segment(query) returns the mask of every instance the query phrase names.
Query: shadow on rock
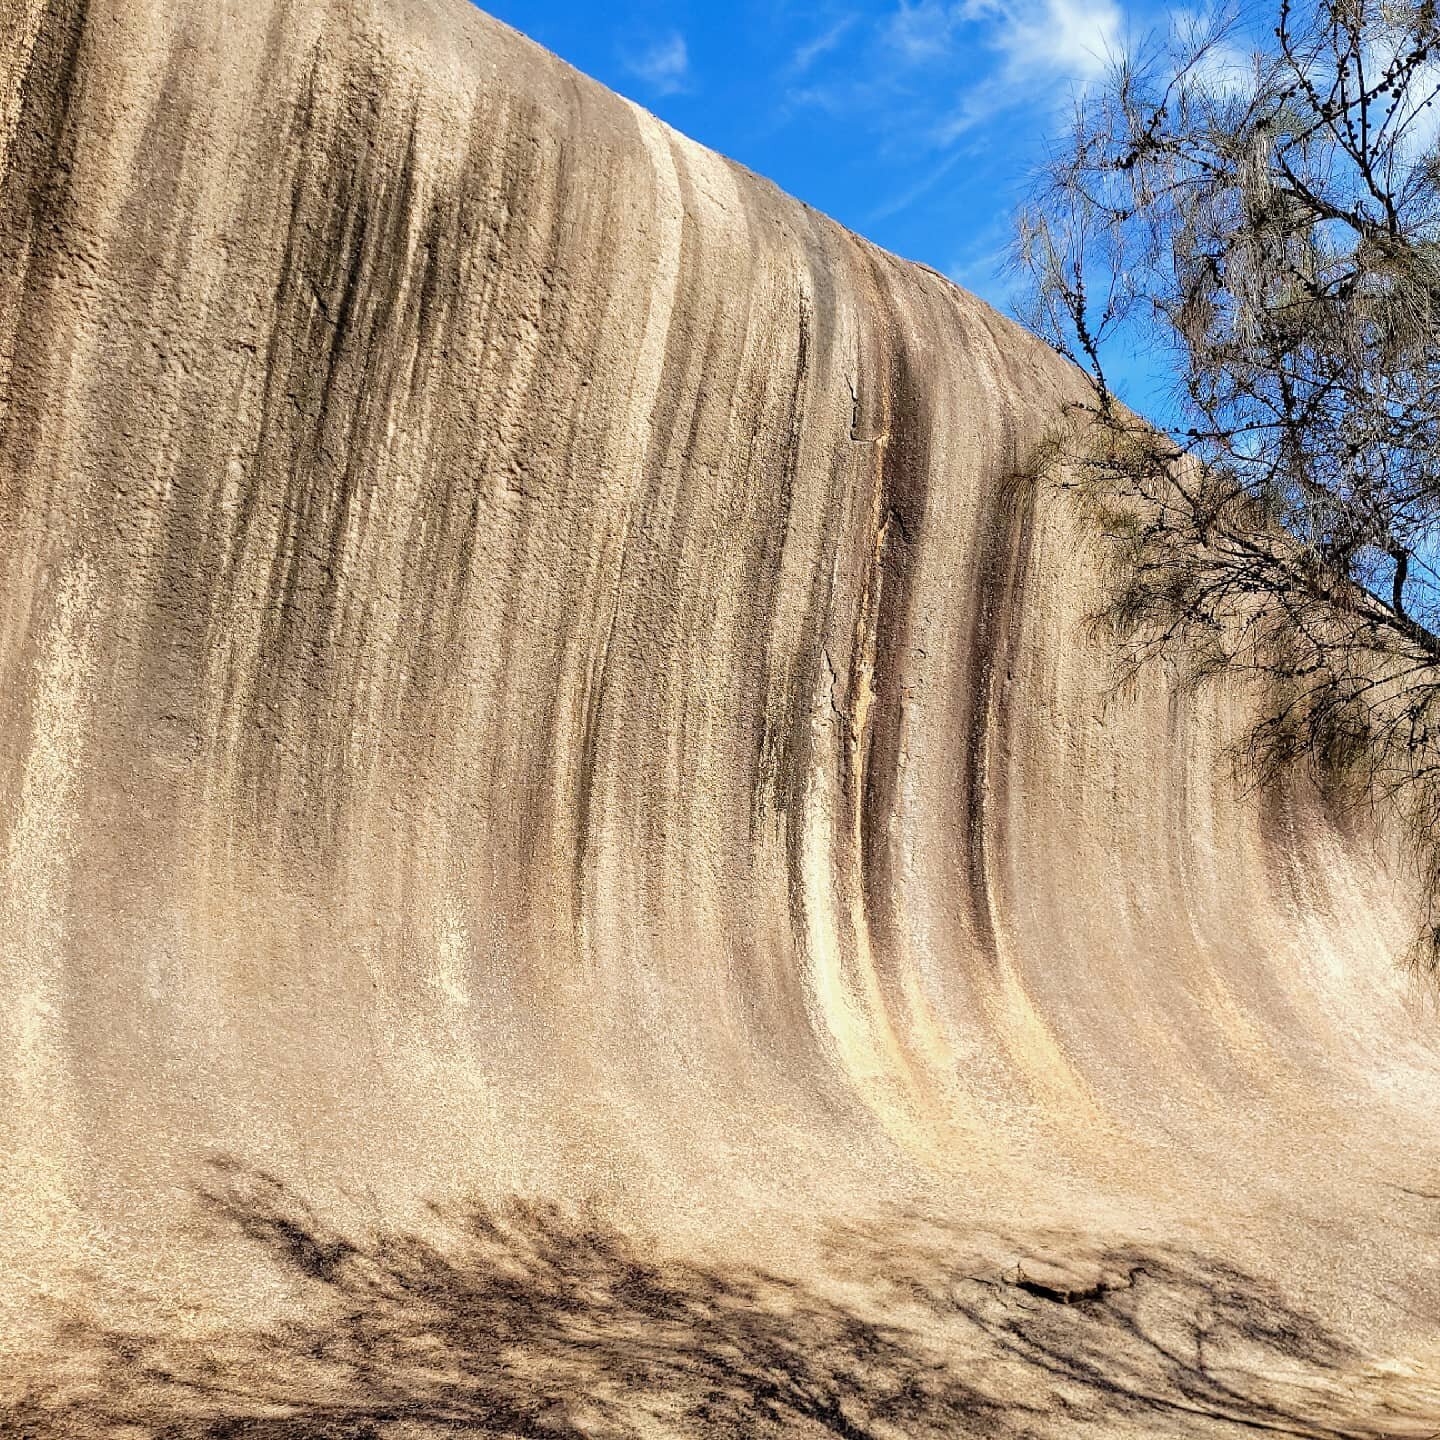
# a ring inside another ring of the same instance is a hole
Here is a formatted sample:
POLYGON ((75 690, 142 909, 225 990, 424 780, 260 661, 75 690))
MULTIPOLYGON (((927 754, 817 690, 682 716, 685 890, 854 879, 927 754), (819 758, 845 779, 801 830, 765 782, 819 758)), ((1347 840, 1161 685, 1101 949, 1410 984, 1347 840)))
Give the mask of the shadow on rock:
POLYGON ((216 1338, 67 1325, 55 1372, 0 1415, 0 1433, 38 1440, 123 1436, 136 1440, 422 1440, 450 1436, 605 1437, 634 1435, 908 1437, 982 1436, 997 1440, 1094 1433, 1376 1437, 1408 1433, 1384 1425, 1359 1384, 1360 1357, 1253 1277, 1190 1253, 1086 1244, 1074 1236, 1034 1236, 1007 1268, 979 1263, 977 1247, 914 1219, 834 1233, 825 1277, 808 1284, 761 1270, 657 1258, 591 1217, 540 1204, 435 1208, 431 1234, 342 1235, 274 1178, 223 1162, 201 1194, 207 1216, 260 1248, 298 1293, 291 1319, 216 1338))

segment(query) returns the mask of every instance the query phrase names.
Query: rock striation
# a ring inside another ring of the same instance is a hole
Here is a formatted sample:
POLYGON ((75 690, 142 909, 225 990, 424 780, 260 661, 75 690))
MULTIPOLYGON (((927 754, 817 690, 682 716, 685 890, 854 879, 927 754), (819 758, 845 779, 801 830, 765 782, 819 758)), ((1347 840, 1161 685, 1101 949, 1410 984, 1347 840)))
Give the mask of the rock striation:
POLYGON ((1440 1031, 1391 958, 1408 927, 1403 874, 1382 828, 1305 790, 1238 786, 1227 756, 1248 717, 1244 695, 1109 687, 1090 543, 1063 503, 1020 478, 1077 379, 1039 342, 933 272, 883 253, 455 0, 0 0, 0 1333, 8 1422, 24 1436, 839 1435, 1422 1435, 1440 1427, 1440 1031))

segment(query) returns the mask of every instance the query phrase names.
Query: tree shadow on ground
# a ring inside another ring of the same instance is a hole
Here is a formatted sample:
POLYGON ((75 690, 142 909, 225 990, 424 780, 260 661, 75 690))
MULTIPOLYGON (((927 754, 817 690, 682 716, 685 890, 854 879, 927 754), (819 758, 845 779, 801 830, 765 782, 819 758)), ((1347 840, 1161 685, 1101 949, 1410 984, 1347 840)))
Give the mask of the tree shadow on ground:
POLYGON ((654 1257, 593 1217, 540 1203, 434 1208, 429 1234, 341 1234, 274 1178, 221 1161, 200 1196, 208 1219, 258 1247, 298 1293, 291 1319, 222 1336, 116 1330, 74 1320, 64 1328, 56 1369, 0 1414, 0 1433, 30 1440, 438 1440, 442 1437, 833 1436, 854 1440, 954 1436, 1007 1440, 1090 1433, 1183 1436, 1266 1434, 1359 1439, 1402 1434, 1353 1381, 1362 1359, 1326 1327, 1235 1267, 1179 1250, 1091 1244, 1057 1233, 1032 1238, 1004 1268, 915 1217, 833 1233, 824 1279, 805 1283, 760 1269, 654 1257))

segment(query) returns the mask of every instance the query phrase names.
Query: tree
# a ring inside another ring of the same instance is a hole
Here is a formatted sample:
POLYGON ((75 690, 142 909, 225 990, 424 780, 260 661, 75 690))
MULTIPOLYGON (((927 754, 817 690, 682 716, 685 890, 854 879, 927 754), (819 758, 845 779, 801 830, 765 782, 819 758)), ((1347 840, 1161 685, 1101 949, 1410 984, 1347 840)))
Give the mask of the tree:
POLYGON ((1087 372, 1091 393, 1046 457, 1051 474, 1080 497, 1102 526, 1111 585, 1105 616, 1114 625, 1123 673, 1159 658, 1198 680, 1237 673, 1257 681, 1264 698, 1246 753, 1265 778, 1295 763, 1311 767, 1337 795, 1397 801, 1414 842, 1426 922, 1411 958, 1440 969, 1440 146, 1440 31, 1435 0, 1280 0, 1272 31, 1258 42, 1240 11, 1176 32, 1115 61, 1105 82, 1076 101, 1074 121, 1019 214, 1013 257, 1027 284, 1023 318, 1087 372), (1167 425, 1145 424, 1117 400, 1105 360, 1117 344, 1147 349, 1174 383, 1167 425))

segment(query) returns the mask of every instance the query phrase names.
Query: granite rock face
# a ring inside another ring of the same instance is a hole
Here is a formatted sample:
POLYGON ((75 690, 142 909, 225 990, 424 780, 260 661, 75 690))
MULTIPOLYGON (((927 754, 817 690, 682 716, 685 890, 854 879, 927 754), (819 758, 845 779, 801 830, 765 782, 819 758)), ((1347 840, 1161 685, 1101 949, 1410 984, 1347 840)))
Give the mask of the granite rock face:
POLYGON ((1077 381, 1043 345, 934 273, 882 253, 454 0, 0 0, 0 1329, 9 1421, 24 1435, 396 1436, 530 1434, 1418 1435, 1440 1427, 1440 1031, 1391 959, 1410 922, 1390 842, 1306 792, 1245 789, 1226 756, 1248 720, 1244 696, 1109 689, 1091 546, 1063 503, 1014 478, 1077 381))

